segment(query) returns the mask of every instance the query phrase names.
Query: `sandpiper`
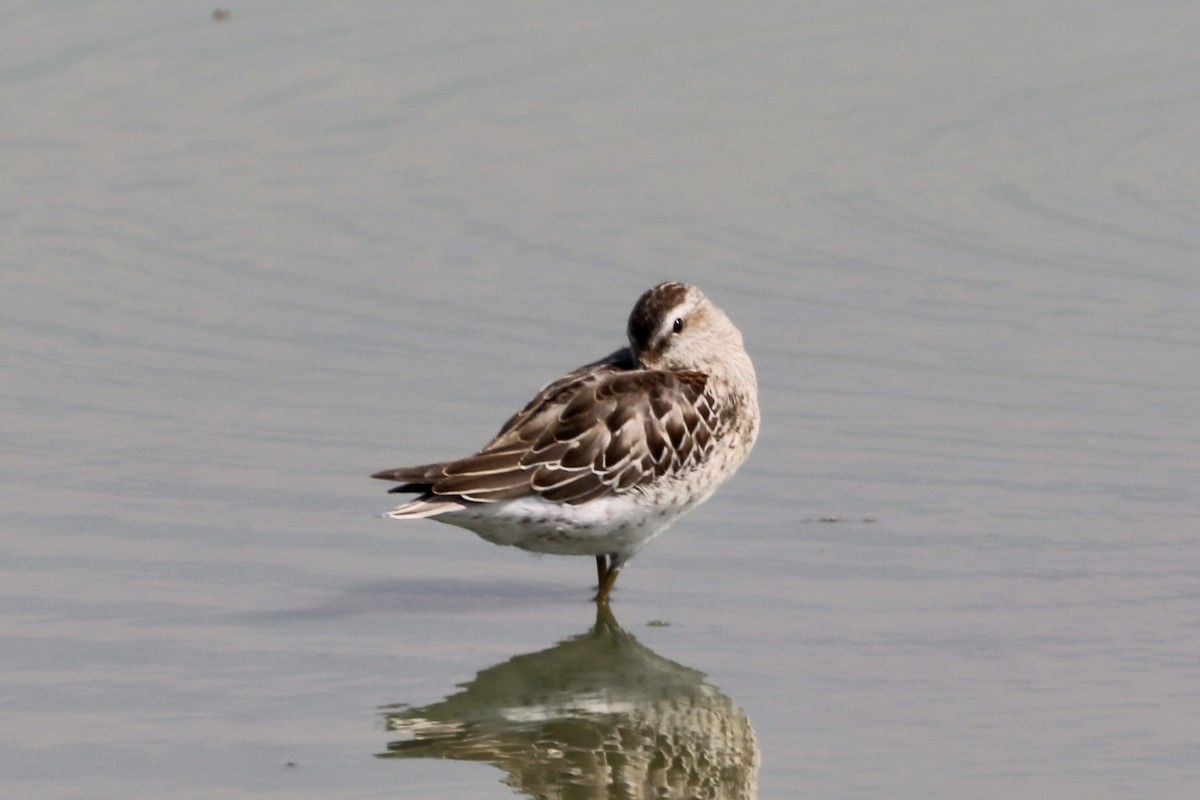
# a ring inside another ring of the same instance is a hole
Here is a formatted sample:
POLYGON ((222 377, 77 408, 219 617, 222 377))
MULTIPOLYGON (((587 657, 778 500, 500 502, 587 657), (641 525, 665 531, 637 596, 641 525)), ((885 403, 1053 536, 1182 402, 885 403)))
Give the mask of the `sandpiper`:
POLYGON ((595 556, 598 579, 597 603, 606 603, 621 568, 643 547, 682 515, 708 498, 747 459, 757 436, 760 421, 755 372, 739 330, 698 288, 678 282, 663 282, 644 293, 636 303, 627 323, 628 345, 545 386, 528 404, 505 423, 495 438, 475 454, 461 459, 381 471, 372 477, 401 483, 389 491, 418 495, 386 514, 395 519, 427 518, 469 529, 487 541, 538 553, 595 556))

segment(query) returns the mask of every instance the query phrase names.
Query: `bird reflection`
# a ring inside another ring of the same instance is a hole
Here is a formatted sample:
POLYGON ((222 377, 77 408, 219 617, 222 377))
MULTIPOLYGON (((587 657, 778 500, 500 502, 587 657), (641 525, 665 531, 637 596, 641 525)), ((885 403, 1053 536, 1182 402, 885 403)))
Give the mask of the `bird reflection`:
POLYGON ((490 762, 508 774, 504 782, 536 799, 625 798, 756 798, 759 753, 748 716, 699 672, 659 657, 618 626, 608 606, 600 606, 594 628, 543 651, 520 655, 484 670, 447 699, 424 707, 390 706, 383 709, 389 731, 405 733, 408 738, 390 743, 380 758, 439 758, 490 762))

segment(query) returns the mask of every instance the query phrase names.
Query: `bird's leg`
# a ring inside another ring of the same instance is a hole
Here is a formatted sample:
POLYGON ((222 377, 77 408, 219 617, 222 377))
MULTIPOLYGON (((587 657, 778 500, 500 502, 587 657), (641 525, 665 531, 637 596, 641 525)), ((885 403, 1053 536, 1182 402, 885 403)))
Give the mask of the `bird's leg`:
POLYGON ((606 578, 609 569, 608 564, 608 556, 604 554, 595 556, 596 560, 598 587, 602 586, 606 578))
MULTIPOLYGON (((610 556, 605 569, 600 576, 597 594, 594 599, 597 604, 607 604, 609 597, 621 567, 622 566, 616 554, 610 556)), ((597 556, 598 575, 600 572, 600 563, 604 556, 597 556)))

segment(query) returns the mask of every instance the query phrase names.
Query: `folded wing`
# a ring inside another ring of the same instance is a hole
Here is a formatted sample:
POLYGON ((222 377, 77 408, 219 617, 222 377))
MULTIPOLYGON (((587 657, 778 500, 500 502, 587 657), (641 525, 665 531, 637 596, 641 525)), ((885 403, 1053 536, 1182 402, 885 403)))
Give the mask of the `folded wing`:
POLYGON ((438 510, 425 509, 430 514, 440 513, 464 501, 484 503, 533 496, 573 505, 604 496, 632 492, 704 458, 710 448, 717 414, 705 390, 708 377, 699 372, 670 372, 633 369, 613 360, 619 354, 583 368, 550 385, 504 425, 497 437, 477 454, 455 461, 385 471, 373 476, 402 482, 393 491, 422 493, 417 502, 438 505, 438 510))

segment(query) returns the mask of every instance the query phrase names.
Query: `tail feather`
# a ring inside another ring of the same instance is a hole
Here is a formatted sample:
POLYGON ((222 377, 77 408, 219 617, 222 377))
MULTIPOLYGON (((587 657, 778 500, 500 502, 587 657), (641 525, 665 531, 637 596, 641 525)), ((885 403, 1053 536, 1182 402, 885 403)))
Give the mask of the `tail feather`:
POLYGON ((426 518, 461 509, 466 505, 456 499, 436 497, 419 497, 399 506, 386 513, 385 516, 395 519, 426 518))
POLYGON ((386 513, 387 517, 398 519, 433 517, 445 513, 464 508, 466 504, 458 498, 437 496, 432 493, 433 482, 444 476, 444 463, 434 463, 419 466, 390 469, 373 474, 372 478, 399 482, 401 484, 390 489, 388 493, 411 493, 420 495, 386 513))
POLYGON ((432 484, 428 483, 406 483, 394 487, 388 490, 388 493, 431 493, 432 484))
MULTIPOLYGON (((441 462, 411 467, 404 467, 385 470, 375 473, 371 477, 376 479, 387 480, 418 487, 423 485, 427 486, 445 474, 441 470, 446 466, 446 462, 441 462)), ((417 487, 407 491, 424 491, 417 487)))

